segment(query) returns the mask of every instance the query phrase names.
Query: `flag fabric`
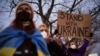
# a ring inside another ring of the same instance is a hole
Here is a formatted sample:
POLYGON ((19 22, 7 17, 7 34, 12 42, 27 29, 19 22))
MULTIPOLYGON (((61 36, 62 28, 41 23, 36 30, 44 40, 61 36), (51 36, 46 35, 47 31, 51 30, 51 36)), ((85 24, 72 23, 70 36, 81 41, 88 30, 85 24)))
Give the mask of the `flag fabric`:
POLYGON ((17 48, 22 44, 25 39, 26 38, 30 38, 32 42, 36 45, 38 56, 49 56, 49 54, 46 43, 41 34, 40 35, 40 31, 36 29, 34 33, 31 35, 28 34, 24 31, 17 29, 16 29, 12 27, 7 27, 5 30, 0 33, 0 56, 13 56, 16 51, 17 48))

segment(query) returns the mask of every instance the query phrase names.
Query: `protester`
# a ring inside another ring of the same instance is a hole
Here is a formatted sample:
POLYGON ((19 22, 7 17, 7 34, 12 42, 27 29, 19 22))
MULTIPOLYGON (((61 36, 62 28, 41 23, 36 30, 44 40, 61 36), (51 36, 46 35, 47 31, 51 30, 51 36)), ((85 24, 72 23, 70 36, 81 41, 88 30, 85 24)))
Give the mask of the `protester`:
POLYGON ((63 48, 63 44, 67 44, 66 43, 64 39, 64 37, 59 34, 57 28, 54 33, 53 39, 56 40, 57 44, 62 48, 63 48))
POLYGON ((39 26, 39 30, 40 30, 42 35, 46 41, 48 46, 48 50, 49 50, 51 56, 66 56, 65 52, 64 51, 57 42, 57 40, 54 40, 54 39, 50 37, 50 33, 49 33, 48 29, 45 24, 43 24, 39 26))
POLYGON ((20 3, 17 7, 15 15, 15 19, 14 20, 9 27, 8 27, 0 33, 0 56, 49 56, 49 54, 46 43, 41 34, 40 35, 40 31, 35 28, 35 25, 33 21, 31 20, 33 20, 33 16, 34 14, 32 8, 28 3, 24 2, 22 3, 20 3))
POLYGON ((66 49, 67 50, 68 56, 84 56, 84 54, 88 45, 89 41, 87 38, 84 38, 83 43, 79 48, 77 42, 78 39, 76 38, 72 38, 67 45, 68 45, 66 49))
POLYGON ((68 56, 66 49, 67 41, 68 41, 67 38, 63 37, 62 35, 58 33, 58 29, 56 29, 54 33, 54 39, 58 41, 56 41, 60 47, 60 49, 61 47, 66 55, 67 56, 68 56))

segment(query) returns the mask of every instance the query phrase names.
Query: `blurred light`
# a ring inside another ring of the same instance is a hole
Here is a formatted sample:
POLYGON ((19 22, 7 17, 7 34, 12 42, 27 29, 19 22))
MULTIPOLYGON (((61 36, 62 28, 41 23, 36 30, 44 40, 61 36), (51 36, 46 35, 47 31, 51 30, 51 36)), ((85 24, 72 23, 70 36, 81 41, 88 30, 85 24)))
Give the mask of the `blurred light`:
POLYGON ((96 53, 92 53, 92 54, 87 55, 89 56, 98 56, 98 54, 96 53))

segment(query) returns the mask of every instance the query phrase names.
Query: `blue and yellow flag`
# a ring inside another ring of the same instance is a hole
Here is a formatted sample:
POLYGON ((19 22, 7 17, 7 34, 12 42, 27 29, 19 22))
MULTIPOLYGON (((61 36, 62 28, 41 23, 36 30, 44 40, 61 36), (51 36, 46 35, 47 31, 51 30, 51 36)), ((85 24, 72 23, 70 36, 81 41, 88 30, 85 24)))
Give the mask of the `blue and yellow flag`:
POLYGON ((38 56, 49 56, 49 54, 45 40, 43 39, 39 31, 39 30, 36 29, 34 33, 35 34, 29 35, 24 31, 16 29, 15 29, 12 27, 7 27, 5 30, 0 33, 0 56, 13 56, 13 55, 18 47, 23 43, 24 39, 28 37, 29 38, 30 38, 32 42, 36 45, 38 54, 38 56))

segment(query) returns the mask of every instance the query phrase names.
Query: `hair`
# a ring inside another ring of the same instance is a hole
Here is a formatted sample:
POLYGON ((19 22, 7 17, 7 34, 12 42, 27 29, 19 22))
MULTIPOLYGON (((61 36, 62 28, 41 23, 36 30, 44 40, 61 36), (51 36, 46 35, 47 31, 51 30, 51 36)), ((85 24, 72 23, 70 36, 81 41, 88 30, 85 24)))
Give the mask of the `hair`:
POLYGON ((72 38, 68 43, 68 49, 70 47, 70 43, 73 42, 74 42, 77 48, 78 48, 78 44, 77 43, 78 39, 76 38, 72 38))
MULTIPOLYGON (((18 9, 20 6, 25 5, 29 6, 31 11, 32 11, 32 15, 31 19, 33 19, 33 10, 31 6, 27 3, 26 2, 22 2, 18 4, 15 12, 15 18, 11 25, 11 26, 15 28, 22 29, 23 31, 22 25, 21 27, 19 22, 16 22, 17 17, 16 17, 18 9)), ((33 21, 31 21, 31 25, 28 27, 27 27, 24 29, 27 33, 32 34, 35 30, 35 28, 36 30, 35 25, 33 21)))
POLYGON ((58 34, 58 29, 56 29, 54 33, 55 35, 58 34))
POLYGON ((19 7, 23 5, 27 5, 30 9, 32 12, 32 19, 34 16, 34 10, 33 10, 31 5, 29 3, 25 2, 22 2, 18 3, 18 4, 16 8, 15 14, 15 18, 19 7))
POLYGON ((93 33, 91 31, 90 36, 91 37, 93 37, 93 33))
POLYGON ((44 28, 47 32, 49 38, 50 34, 48 28, 45 24, 41 24, 38 28, 41 32, 41 28, 44 27, 44 28))

